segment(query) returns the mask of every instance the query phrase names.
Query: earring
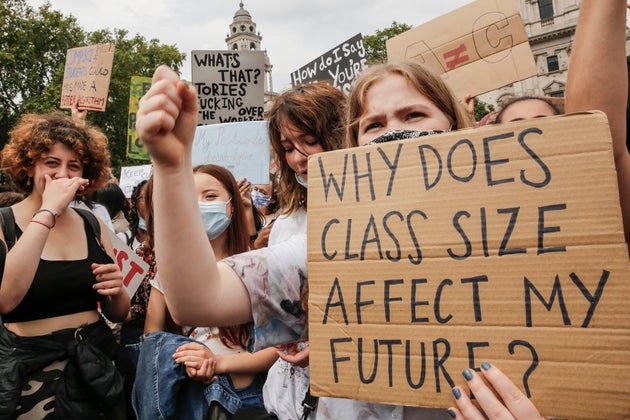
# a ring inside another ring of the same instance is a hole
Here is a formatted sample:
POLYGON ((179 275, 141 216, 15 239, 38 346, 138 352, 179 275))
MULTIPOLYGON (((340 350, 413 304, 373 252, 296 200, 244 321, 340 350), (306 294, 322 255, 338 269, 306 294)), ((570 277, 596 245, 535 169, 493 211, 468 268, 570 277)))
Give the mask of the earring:
POLYGON ((26 185, 30 187, 31 185, 31 179, 33 178, 29 177, 28 176, 26 183, 26 185))

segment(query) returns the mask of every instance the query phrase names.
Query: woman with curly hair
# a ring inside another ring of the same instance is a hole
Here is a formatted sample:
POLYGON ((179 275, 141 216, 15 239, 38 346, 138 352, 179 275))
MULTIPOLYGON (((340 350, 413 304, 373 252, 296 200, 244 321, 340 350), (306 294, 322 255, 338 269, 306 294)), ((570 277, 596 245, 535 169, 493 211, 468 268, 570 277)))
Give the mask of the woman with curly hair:
POLYGON ((68 207, 77 195, 87 194, 104 185, 109 175, 109 157, 107 139, 101 131, 88 125, 80 126, 62 112, 41 115, 25 114, 10 133, 10 140, 2 152, 2 168, 19 191, 26 193, 26 199, 1 211, 0 258, 3 274, 0 285, 0 313, 3 321, 0 332, 0 418, 25 416, 41 418, 52 416, 63 418, 125 418, 124 380, 119 370, 122 361, 112 332, 102 318, 99 309, 110 321, 121 322, 129 311, 129 298, 123 286, 121 270, 114 262, 112 245, 105 227, 92 213, 68 207))

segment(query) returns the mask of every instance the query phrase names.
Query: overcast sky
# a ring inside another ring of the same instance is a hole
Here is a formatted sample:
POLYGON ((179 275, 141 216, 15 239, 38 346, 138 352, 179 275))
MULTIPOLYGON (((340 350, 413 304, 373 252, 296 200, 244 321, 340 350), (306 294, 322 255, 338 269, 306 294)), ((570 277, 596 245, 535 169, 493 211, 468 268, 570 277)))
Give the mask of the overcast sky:
MULTIPOLYGON (((419 25, 471 2, 473 0, 380 0, 323 0, 311 1, 267 0, 249 0, 243 2, 262 37, 262 49, 266 49, 273 67, 274 91, 281 92, 290 86, 290 73, 358 33, 373 35, 376 30, 389 27, 393 21, 414 26, 419 25)), ((88 31, 103 29, 127 29, 131 36, 138 33, 148 40, 156 38, 163 44, 174 45, 188 56, 182 70, 182 77, 190 81, 190 54, 191 50, 223 50, 227 48, 225 40, 235 13, 239 8, 239 1, 208 0, 49 0, 53 7, 66 15, 74 15, 81 27, 88 31)), ((38 8, 45 0, 27 0, 31 6, 38 8)))

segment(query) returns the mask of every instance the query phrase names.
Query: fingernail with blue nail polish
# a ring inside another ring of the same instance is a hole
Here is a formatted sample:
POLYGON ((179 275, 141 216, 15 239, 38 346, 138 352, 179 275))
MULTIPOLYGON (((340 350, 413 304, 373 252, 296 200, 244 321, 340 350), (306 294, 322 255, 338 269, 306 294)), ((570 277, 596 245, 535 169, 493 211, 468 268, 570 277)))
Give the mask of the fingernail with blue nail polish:
POLYGON ((459 389, 457 388, 453 388, 452 390, 453 396, 454 394, 455 399, 459 399, 461 397, 461 393, 459 389))
POLYGON ((448 409, 447 411, 451 418, 455 419, 456 417, 456 412, 452 409, 448 409))
POLYGON ((467 381, 468 379, 468 381, 473 379, 473 375, 472 372, 468 369, 466 369, 462 371, 462 374, 467 381))
POLYGON ((487 371, 492 367, 490 363, 484 361, 484 362, 481 363, 481 368, 486 371, 487 371))

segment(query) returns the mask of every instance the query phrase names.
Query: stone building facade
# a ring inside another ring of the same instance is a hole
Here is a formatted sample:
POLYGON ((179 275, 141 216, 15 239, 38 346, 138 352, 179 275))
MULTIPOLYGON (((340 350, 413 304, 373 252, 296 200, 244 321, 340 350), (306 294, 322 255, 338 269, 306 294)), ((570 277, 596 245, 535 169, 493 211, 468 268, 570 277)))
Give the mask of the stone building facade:
MULTIPOLYGON (((251 14, 244 8, 244 4, 240 2, 239 9, 235 12, 232 23, 229 26, 229 32, 225 39, 228 50, 249 51, 261 51, 261 45, 262 37, 256 28, 256 24, 252 19, 251 14)), ((272 65, 266 50, 263 50, 265 59, 265 78, 264 99, 266 108, 277 95, 273 90, 272 65)))
MULTIPOLYGON (((533 96, 564 97, 570 56, 579 14, 580 0, 519 0, 519 9, 524 22, 530 45, 538 71, 538 75, 513 84, 479 96, 479 100, 494 105, 498 108, 508 99, 513 96, 533 96)), ((626 55, 630 55, 630 31, 626 36, 626 55)))

